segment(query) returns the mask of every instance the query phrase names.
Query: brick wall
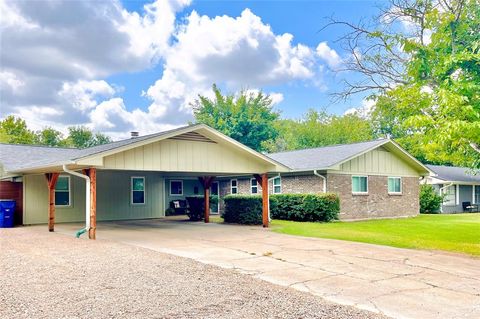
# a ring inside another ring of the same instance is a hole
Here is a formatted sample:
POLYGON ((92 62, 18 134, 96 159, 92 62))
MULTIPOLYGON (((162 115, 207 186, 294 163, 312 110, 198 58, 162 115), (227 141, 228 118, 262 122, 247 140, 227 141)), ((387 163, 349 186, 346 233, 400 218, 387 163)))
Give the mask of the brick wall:
POLYGON ((337 193, 340 199, 340 213, 339 218, 343 220, 368 219, 379 218, 388 218, 414 216, 419 214, 419 179, 415 177, 402 177, 402 195, 392 195, 388 194, 387 182, 388 176, 368 176, 368 189, 369 191, 367 195, 352 195, 352 188, 351 175, 335 174, 327 174, 327 188, 328 192, 337 193))
MULTIPOLYGON (((295 176, 281 176, 281 185, 282 193, 286 194, 291 193, 319 193, 323 192, 323 181, 320 177, 313 175, 299 175, 295 176)), ((270 191, 274 187, 270 184, 270 191)))

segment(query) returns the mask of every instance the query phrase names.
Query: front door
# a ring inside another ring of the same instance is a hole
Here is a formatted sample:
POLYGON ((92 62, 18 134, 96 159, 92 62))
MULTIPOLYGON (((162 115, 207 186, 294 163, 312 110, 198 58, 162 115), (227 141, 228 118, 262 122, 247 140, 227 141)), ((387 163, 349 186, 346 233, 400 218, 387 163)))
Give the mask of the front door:
POLYGON ((210 213, 213 214, 218 214, 219 212, 219 184, 218 182, 214 182, 211 184, 210 191, 211 196, 210 209, 210 213))

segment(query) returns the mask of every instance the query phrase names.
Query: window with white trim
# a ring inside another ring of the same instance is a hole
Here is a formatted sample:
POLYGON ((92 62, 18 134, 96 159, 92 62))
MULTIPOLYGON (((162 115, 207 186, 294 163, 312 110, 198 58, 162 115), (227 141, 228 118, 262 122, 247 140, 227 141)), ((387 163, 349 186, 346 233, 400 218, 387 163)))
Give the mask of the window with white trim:
POLYGON ((366 176, 352 176, 352 193, 357 194, 368 194, 368 177, 366 176))
POLYGON ((276 194, 281 194, 281 177, 275 177, 273 180, 273 193, 276 194))
POLYGON ((401 194, 402 192, 402 182, 401 177, 388 177, 388 193, 391 194, 401 194))
POLYGON ((250 181, 251 190, 251 194, 256 194, 258 193, 258 189, 259 189, 257 180, 254 178, 253 177, 250 181))
POLYGON ((473 190, 473 203, 476 204, 480 204, 480 185, 473 185, 474 189, 473 190))
POLYGON ((139 176, 137 177, 131 177, 131 204, 145 204, 145 177, 139 176))
POLYGON ((55 186, 55 206, 70 206, 70 176, 59 176, 55 186))
POLYGON ((232 179, 231 181, 230 179, 231 189, 231 194, 237 194, 238 192, 238 183, 237 179, 232 179))
POLYGON ((183 181, 181 180, 171 180, 170 183, 170 195, 173 196, 182 196, 183 194, 183 181))
POLYGON ((444 205, 449 206, 455 206, 456 204, 456 193, 457 189, 456 185, 450 185, 443 189, 444 199, 444 205))

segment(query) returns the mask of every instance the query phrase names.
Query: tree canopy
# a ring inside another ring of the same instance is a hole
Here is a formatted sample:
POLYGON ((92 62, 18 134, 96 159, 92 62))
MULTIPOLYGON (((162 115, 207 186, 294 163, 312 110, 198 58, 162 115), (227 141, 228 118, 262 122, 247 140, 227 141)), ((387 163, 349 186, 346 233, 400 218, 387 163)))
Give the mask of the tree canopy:
POLYGON ((39 131, 33 131, 28 128, 26 123, 23 119, 10 115, 0 122, 0 142, 12 144, 27 144, 42 145, 56 147, 70 147, 83 148, 108 143, 112 140, 107 136, 100 133, 95 133, 83 126, 72 127, 68 127, 69 133, 65 138, 61 132, 50 127, 46 127, 39 131))

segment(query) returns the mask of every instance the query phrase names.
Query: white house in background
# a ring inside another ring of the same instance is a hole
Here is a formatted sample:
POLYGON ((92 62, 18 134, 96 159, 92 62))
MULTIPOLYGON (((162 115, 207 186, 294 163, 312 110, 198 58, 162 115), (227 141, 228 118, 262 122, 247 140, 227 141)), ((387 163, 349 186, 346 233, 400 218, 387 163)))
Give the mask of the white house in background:
POLYGON ((427 165, 427 167, 437 175, 426 178, 426 183, 434 186, 437 191, 445 196, 443 204, 441 207, 441 213, 451 213, 469 211, 479 211, 480 199, 480 175, 474 175, 469 168, 459 167, 438 166, 434 165, 427 165), (470 206, 475 206, 472 208, 466 209, 470 206))

